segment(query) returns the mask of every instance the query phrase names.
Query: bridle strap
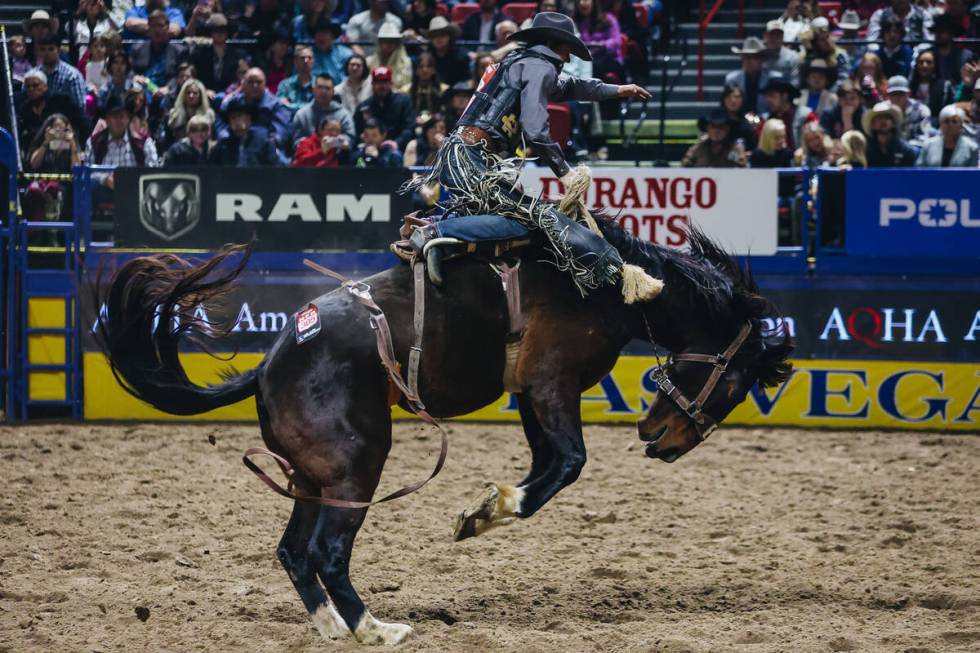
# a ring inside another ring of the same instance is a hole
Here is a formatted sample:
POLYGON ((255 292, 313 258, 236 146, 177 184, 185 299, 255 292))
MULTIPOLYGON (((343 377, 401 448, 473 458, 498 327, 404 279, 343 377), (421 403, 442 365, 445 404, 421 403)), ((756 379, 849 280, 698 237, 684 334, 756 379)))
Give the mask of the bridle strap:
POLYGON ((703 441, 717 425, 717 421, 702 410, 703 406, 716 387, 731 360, 745 342, 751 332, 752 325, 747 321, 723 353, 716 355, 693 353, 680 353, 671 358, 676 361, 696 362, 710 364, 714 367, 703 387, 693 402, 687 399, 683 392, 673 384, 665 370, 660 371, 656 376, 658 387, 686 414, 695 422, 697 432, 703 441))

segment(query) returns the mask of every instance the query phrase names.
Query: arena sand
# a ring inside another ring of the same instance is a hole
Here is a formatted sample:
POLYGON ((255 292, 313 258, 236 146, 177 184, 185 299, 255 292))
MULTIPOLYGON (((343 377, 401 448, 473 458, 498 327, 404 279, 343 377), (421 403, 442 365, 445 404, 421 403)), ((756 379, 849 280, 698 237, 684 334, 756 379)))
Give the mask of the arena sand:
MULTIPOLYGON (((672 466, 647 459, 632 427, 587 427, 589 462, 581 478, 533 518, 462 543, 451 542, 452 518, 488 481, 513 482, 522 476, 529 457, 518 426, 453 425, 450 459, 443 474, 417 495, 372 509, 357 542, 352 568, 354 583, 378 618, 412 623, 417 632, 402 651, 669 651, 980 651, 980 438, 916 433, 873 433, 725 429, 672 466)), ((0 651, 26 651, 356 651, 359 646, 321 641, 273 554, 290 507, 244 469, 239 453, 260 442, 257 427, 242 425, 54 425, 0 429, 3 495, 0 513, 0 651)), ((428 474, 437 448, 436 435, 413 424, 400 424, 381 488, 390 489, 428 474)))

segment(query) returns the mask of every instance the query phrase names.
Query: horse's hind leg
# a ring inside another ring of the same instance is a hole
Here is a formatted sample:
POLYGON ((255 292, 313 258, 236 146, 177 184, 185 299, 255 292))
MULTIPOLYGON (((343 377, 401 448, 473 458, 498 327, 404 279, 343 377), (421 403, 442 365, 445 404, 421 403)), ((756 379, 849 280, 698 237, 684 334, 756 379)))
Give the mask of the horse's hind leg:
POLYGON ((319 575, 344 621, 353 632, 358 641, 364 644, 380 644, 391 645, 398 644, 412 633, 412 628, 406 624, 386 623, 379 621, 373 617, 352 586, 349 575, 349 564, 355 536, 367 513, 366 509, 354 510, 322 507, 312 543, 319 575))
MULTIPOLYGON (((319 633, 325 638, 332 639, 350 636, 350 631, 325 592, 317 577, 316 570, 310 556, 309 547, 320 511, 319 504, 295 500, 289 521, 277 548, 277 557, 290 578, 319 633)), ((267 446, 279 448, 262 398, 258 395, 257 404, 260 427, 267 446)), ((317 487, 299 474, 294 473, 293 482, 297 491, 304 495, 316 493, 317 487)))
POLYGON ((312 503, 296 501, 288 524, 277 549, 277 556, 290 578, 319 633, 325 638, 334 639, 350 636, 351 632, 324 591, 317 577, 316 570, 310 554, 309 548, 320 510, 320 506, 312 503))

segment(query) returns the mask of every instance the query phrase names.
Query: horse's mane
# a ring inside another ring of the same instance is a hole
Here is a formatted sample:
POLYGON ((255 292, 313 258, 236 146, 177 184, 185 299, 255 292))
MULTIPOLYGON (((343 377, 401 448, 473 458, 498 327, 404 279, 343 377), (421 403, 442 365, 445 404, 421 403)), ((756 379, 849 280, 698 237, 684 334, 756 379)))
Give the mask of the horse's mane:
POLYGON ((627 232, 611 217, 600 213, 596 218, 605 239, 618 250, 626 262, 641 266, 653 275, 662 278, 672 294, 704 316, 704 325, 728 325, 749 320, 753 327, 747 346, 761 351, 756 368, 760 386, 776 385, 787 379, 793 370, 787 358, 795 347, 789 334, 783 327, 783 334, 767 335, 762 333, 761 318, 778 318, 778 309, 761 294, 749 267, 743 268, 718 244, 696 227, 689 226, 687 232, 690 248, 688 252, 662 246, 635 238, 627 232))

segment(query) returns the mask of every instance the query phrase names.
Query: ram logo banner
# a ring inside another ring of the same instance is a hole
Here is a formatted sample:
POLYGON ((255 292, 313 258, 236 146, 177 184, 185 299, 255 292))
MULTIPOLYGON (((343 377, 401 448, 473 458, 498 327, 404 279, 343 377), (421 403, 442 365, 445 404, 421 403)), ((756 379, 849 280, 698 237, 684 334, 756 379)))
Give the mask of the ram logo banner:
POLYGON ((888 169, 884 170, 854 170, 846 172, 846 232, 845 245, 849 254, 876 256, 944 257, 956 256, 976 257, 980 251, 980 170, 974 169, 888 169))
POLYGON ((201 213, 200 196, 200 178, 195 174, 147 174, 139 177, 139 214, 141 223, 147 230, 166 241, 170 242, 191 231, 199 222, 201 213))
POLYGON ((340 169, 220 168, 184 168, 174 173, 160 173, 157 169, 125 168, 115 171, 114 195, 116 207, 115 244, 126 247, 217 249, 227 243, 255 241, 258 250, 302 251, 314 249, 339 251, 386 250, 389 243, 398 237, 397 222, 412 209, 412 197, 398 192, 410 175, 405 169, 340 169))

